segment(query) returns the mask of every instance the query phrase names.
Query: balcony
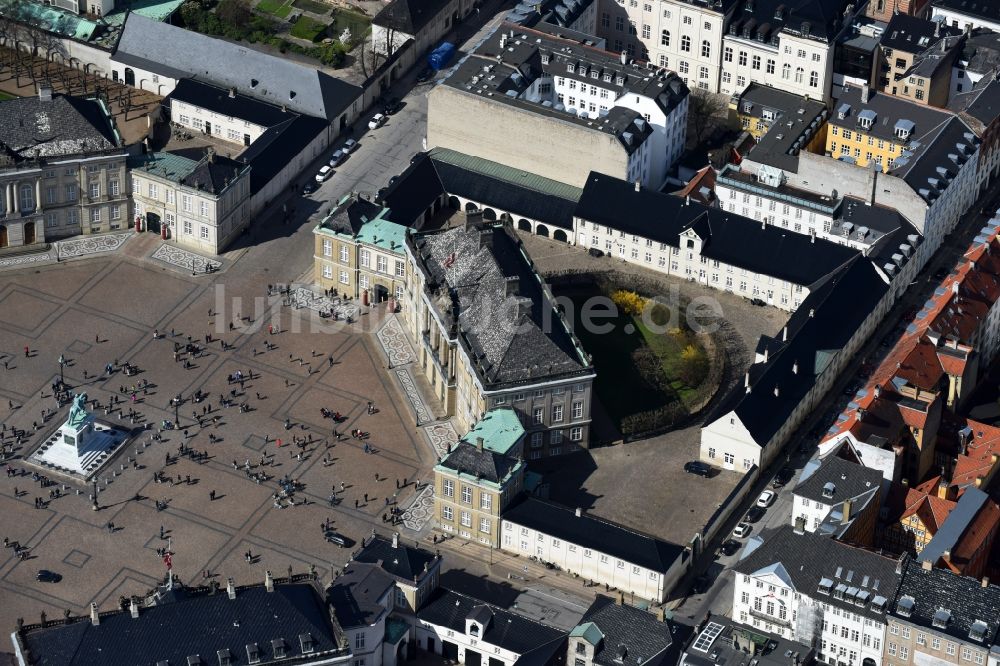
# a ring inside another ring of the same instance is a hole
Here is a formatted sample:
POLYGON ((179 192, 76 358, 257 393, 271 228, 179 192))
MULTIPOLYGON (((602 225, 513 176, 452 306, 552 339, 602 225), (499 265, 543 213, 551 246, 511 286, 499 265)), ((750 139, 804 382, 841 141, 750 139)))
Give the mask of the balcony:
POLYGON ((765 622, 790 629, 792 625, 790 621, 777 618, 752 608, 748 611, 750 615, 765 622))

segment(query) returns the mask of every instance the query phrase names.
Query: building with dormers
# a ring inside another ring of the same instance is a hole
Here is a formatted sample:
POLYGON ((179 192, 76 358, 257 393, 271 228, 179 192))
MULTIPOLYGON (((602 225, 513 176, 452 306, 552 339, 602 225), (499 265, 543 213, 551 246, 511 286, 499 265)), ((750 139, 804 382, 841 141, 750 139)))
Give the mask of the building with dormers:
POLYGON ((861 545, 873 545, 881 502, 882 475, 878 471, 836 456, 808 461, 803 469, 799 482, 793 490, 792 515, 792 525, 801 520, 802 529, 861 545))
POLYGON ((673 666, 678 663, 680 652, 689 632, 688 628, 665 618, 662 609, 656 614, 624 603, 621 595, 612 598, 599 594, 569 634, 566 664, 570 666, 616 666, 627 661, 638 666, 673 666))
POLYGON ((883 652, 889 613, 905 566, 905 560, 896 560, 813 533, 788 526, 750 538, 745 548, 743 557, 734 567, 735 580, 732 616, 734 620, 782 637, 815 646, 817 659, 824 662, 872 666, 880 666, 885 663, 883 652))
POLYGON ((592 169, 658 189, 665 181, 668 170, 681 155, 686 141, 688 89, 674 73, 656 71, 623 61, 616 54, 605 51, 585 35, 572 39, 535 28, 504 24, 492 32, 467 58, 463 58, 428 95, 427 146, 453 149, 577 187, 581 187, 592 169), (485 124, 480 119, 489 116, 492 122, 485 124))

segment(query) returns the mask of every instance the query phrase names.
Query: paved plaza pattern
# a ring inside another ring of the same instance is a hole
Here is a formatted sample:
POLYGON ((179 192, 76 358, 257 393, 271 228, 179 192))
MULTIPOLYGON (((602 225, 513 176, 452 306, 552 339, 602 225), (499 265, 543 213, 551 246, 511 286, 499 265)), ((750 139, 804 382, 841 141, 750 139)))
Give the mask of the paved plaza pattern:
MULTIPOLYGON (((352 550, 326 542, 322 529, 328 519, 333 529, 356 542, 373 531, 406 530, 409 539, 421 536, 431 513, 431 468, 436 460, 433 438, 416 425, 409 391, 401 391, 375 333, 382 324, 378 309, 357 313, 355 326, 320 319, 312 308, 286 307, 280 298, 267 298, 267 285, 302 273, 301 265, 263 262, 256 248, 212 276, 164 269, 160 257, 132 258, 125 253, 96 255, 62 263, 4 271, 0 295, 0 359, 8 364, 0 382, 0 423, 29 431, 28 445, 17 449, 12 469, 29 470, 23 459, 67 417, 68 406, 57 408, 50 386, 61 374, 57 359, 63 354, 65 382, 105 406, 116 396, 122 403, 98 417, 126 427, 158 426, 140 433, 98 477, 100 511, 91 510, 90 487, 50 474, 58 484, 44 487, 27 473, 0 479, 0 535, 29 548, 29 558, 20 561, 10 547, 0 552, 0 626, 13 627, 17 616, 36 623, 41 612, 60 618, 65 609, 84 614, 92 601, 104 610, 116 606, 120 595, 143 594, 166 573, 158 549, 171 548, 174 574, 187 583, 234 578, 239 585, 263 580, 265 568, 284 576, 289 566, 299 574, 314 565, 322 578, 345 564, 352 550), (274 500, 280 478, 287 476, 302 485, 292 505, 274 500), (104 374, 105 365, 128 362, 140 368, 138 375, 104 374), (50 569, 63 575, 61 584, 35 582, 38 569, 50 569), (407 509, 396 528, 384 522, 392 505, 407 509), (370 454, 361 439, 333 437, 357 429, 369 432, 370 454), (162 441, 152 439, 163 421, 179 418, 180 429, 162 431, 162 441), (321 407, 347 417, 339 425, 321 415, 321 407), (178 452, 181 445, 206 454, 205 461, 178 452), (242 390, 227 378, 239 370, 246 380, 242 390), (196 390, 208 395, 200 404, 190 400, 196 390), (190 340, 202 353, 183 353, 190 340), (220 407, 220 397, 232 398, 232 407, 220 407), (176 408, 169 403, 179 393, 184 402, 176 408)), ((281 252, 285 246, 273 244, 269 252, 281 252)), ((427 406, 419 417, 431 421, 427 406)))
POLYGON ((163 243, 151 255, 152 259, 183 269, 188 269, 194 272, 204 272, 221 269, 221 262, 206 257, 189 251, 171 244, 163 243))

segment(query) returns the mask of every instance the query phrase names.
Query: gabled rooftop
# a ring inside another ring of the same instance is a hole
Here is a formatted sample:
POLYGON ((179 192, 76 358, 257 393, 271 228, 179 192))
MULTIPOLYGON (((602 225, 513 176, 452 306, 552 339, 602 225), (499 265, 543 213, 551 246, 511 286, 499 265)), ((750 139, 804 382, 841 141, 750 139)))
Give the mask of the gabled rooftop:
POLYGON ((29 161, 98 154, 105 154, 124 148, 124 143, 105 104, 100 100, 50 93, 29 97, 23 97, 0 102, 0 167, 29 161))
POLYGON ((612 598, 602 595, 598 595, 571 633, 570 637, 579 636, 595 647, 593 662, 601 666, 622 666, 619 656, 620 647, 624 646, 628 663, 637 666, 672 666, 677 663, 677 657, 682 641, 674 634, 678 626, 669 621, 661 621, 651 612, 617 602, 612 598))
POLYGON ((1000 624, 1000 587, 979 579, 960 575, 940 568, 925 568, 915 562, 910 562, 906 568, 893 603, 893 615, 908 623, 950 636, 962 641, 988 647, 994 643, 1000 624))

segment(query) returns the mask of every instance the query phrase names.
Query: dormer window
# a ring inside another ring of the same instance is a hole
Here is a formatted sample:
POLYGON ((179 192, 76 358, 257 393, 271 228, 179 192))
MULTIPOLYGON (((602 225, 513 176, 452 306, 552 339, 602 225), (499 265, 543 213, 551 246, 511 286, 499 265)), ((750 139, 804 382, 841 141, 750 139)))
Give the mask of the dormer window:
POLYGON ((745 10, 752 13, 754 9, 754 4, 753 0, 746 0, 745 5, 745 10))
POLYGON ((599 79, 600 75, 600 72, 595 68, 590 71, 590 75, 592 79, 599 79))
POLYGON ((753 106, 752 102, 747 101, 743 103, 743 110, 745 113, 749 113, 753 110, 753 106))
POLYGON ((911 616, 915 605, 915 598, 908 596, 903 596, 897 603, 897 612, 900 616, 909 618, 911 616))
POLYGON ((624 76, 620 74, 618 76, 617 74, 615 81, 618 86, 620 86, 624 85, 624 76))
POLYGON ((780 5, 776 8, 774 18, 777 20, 783 20, 784 6, 780 5))
POLYGON ((823 577, 821 580, 818 587, 818 592, 826 595, 830 595, 833 586, 833 582, 831 579, 823 577))
POLYGON ((570 73, 575 73, 575 65, 572 63, 568 63, 567 66, 567 72, 570 73))
POLYGON ((271 641, 272 650, 274 658, 279 659, 286 657, 286 647, 285 643, 283 639, 275 639, 271 641))
POLYGON ((976 620, 970 629, 969 636, 970 639, 976 641, 984 641, 988 627, 987 623, 981 620, 976 620))
POLYGON ((823 486, 822 492, 823 498, 833 498, 835 491, 835 486, 832 482, 828 482, 823 486))
POLYGON ((546 53, 542 53, 544 54, 541 54, 541 63, 544 64, 549 64, 550 60, 550 55, 546 53))
POLYGON ((307 654, 315 651, 316 647, 316 642, 309 633, 299 634, 299 640, 302 653, 307 654))
POLYGON ((261 662, 261 652, 257 643, 246 644, 247 655, 249 664, 257 664, 261 662))
POLYGON ((232 662, 232 657, 230 652, 228 648, 224 648, 217 651, 219 666, 231 666, 232 662))
POLYGON ((613 78, 612 74, 609 72, 605 72, 603 76, 603 81, 606 82, 611 82, 613 78))
POLYGON ((470 623, 468 631, 469 636, 478 637, 480 636, 480 626, 476 623, 470 623))
POLYGON ((932 622, 935 628, 943 629, 947 628, 949 622, 951 617, 951 614, 949 610, 940 607, 934 614, 932 622))

